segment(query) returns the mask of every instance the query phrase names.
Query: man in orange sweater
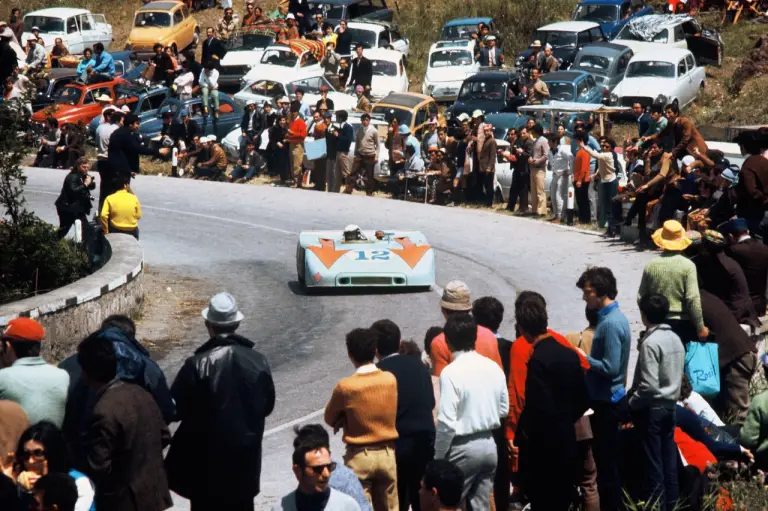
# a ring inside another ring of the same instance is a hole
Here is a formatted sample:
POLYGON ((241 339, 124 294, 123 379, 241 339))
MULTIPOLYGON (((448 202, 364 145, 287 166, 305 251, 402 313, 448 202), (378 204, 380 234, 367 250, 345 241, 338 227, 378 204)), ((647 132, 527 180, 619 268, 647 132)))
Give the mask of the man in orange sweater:
MULTIPOLYGON (((445 287, 440 304, 443 315, 446 320, 453 314, 469 314, 472 309, 469 287, 463 282, 458 280, 452 280, 445 287)), ((503 369, 498 347, 498 342, 494 333, 487 328, 478 325, 475 351, 497 363, 499 367, 503 369)), ((432 342, 430 350, 434 362, 433 375, 439 377, 444 368, 453 361, 453 356, 446 341, 444 333, 440 333, 432 342)))
POLYGON ((302 184, 302 169, 304 154, 304 142, 307 135, 307 127, 305 122, 299 114, 300 105, 298 101, 292 101, 290 109, 290 122, 285 141, 290 144, 292 176, 297 188, 301 188, 302 184))
POLYGON ((343 461, 359 478, 367 497, 372 504, 374 511, 397 511, 399 506, 397 488, 397 474, 395 454, 395 441, 398 437, 396 426, 397 402, 397 381, 392 373, 381 370, 374 365, 377 345, 376 334, 369 329, 355 329, 346 335, 346 344, 349 357, 356 369, 355 374, 340 381, 335 388, 325 410, 325 422, 335 430, 343 429, 343 440, 347 446, 343 461))

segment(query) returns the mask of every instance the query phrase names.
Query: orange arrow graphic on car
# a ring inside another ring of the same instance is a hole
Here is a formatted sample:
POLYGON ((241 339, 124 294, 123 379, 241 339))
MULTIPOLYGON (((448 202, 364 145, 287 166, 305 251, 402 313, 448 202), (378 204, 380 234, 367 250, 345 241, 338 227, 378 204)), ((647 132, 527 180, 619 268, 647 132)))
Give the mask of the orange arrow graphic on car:
POLYGON ((330 239, 320 239, 321 247, 313 246, 308 246, 307 248, 314 253, 324 266, 328 269, 341 257, 350 250, 336 250, 334 241, 330 239))
POLYGON ((409 238, 397 238, 394 240, 404 248, 400 249, 389 249, 399 256, 413 269, 431 247, 430 245, 420 245, 418 246, 411 242, 409 238))

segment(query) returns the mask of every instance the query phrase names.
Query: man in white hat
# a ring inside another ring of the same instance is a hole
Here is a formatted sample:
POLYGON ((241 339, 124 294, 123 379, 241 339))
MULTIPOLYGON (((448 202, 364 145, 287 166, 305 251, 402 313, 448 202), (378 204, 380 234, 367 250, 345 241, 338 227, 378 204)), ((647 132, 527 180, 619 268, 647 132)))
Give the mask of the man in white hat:
POLYGON ((244 318, 231 294, 223 292, 212 297, 208 306, 201 312, 210 338, 186 360, 171 387, 171 393, 176 403, 180 424, 165 462, 170 489, 190 500, 192 509, 210 511, 225 509, 235 511, 254 510, 253 500, 260 490, 262 443, 266 417, 272 413, 275 402, 275 390, 270 368, 266 357, 254 349, 255 343, 235 333, 244 318))
POLYGON ((542 71, 546 73, 558 71, 560 64, 559 60, 553 55, 553 49, 551 45, 547 43, 544 48, 544 63, 542 71))
POLYGON ((496 46, 496 36, 492 35, 488 35, 485 39, 485 47, 481 48, 476 58, 481 66, 486 66, 492 68, 497 68, 501 67, 504 61, 504 57, 501 51, 496 46))
POLYGON ((545 61, 545 56, 542 50, 542 45, 540 40, 535 40, 531 45, 531 49, 532 53, 529 59, 529 63, 526 67, 529 69, 537 69, 540 71, 544 69, 545 61))
POLYGON ((208 178, 212 180, 218 180, 225 176, 227 168, 228 162, 226 154, 219 144, 216 143, 217 139, 216 135, 209 135, 205 140, 209 156, 209 159, 200 163, 195 170, 196 177, 201 177, 208 178))
POLYGON ((45 50, 37 41, 37 37, 30 35, 27 42, 29 48, 25 62, 23 74, 29 75, 38 74, 42 71, 47 59, 45 50))

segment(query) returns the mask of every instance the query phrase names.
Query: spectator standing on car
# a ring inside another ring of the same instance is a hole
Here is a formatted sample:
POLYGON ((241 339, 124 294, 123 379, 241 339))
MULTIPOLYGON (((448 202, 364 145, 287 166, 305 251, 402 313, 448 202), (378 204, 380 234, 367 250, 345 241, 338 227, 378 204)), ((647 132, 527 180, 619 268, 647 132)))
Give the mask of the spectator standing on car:
POLYGON ((231 294, 223 292, 214 296, 202 313, 210 339, 184 362, 171 388, 181 423, 173 439, 166 463, 171 489, 190 500, 192 509, 211 510, 254 510, 253 500, 260 490, 261 458, 265 418, 272 413, 275 402, 275 389, 268 361, 260 352, 255 351, 255 343, 235 332, 245 318, 231 294), (200 466, 217 467, 215 471, 201 470, 200 466), (200 445, 208 445, 207 449, 200 450, 200 445))
POLYGON ((99 83, 113 80, 115 73, 115 64, 112 55, 105 51, 104 46, 100 41, 93 45, 93 65, 87 68, 87 83, 99 83))
POLYGON ((594 452, 597 469, 601 509, 618 510, 622 501, 622 488, 617 455, 620 451, 619 426, 622 410, 626 410, 626 393, 625 384, 631 344, 631 335, 628 321, 615 300, 617 295, 616 280, 610 269, 603 267, 592 267, 583 272, 576 284, 582 292, 587 307, 598 310, 598 323, 594 335, 590 352, 586 356, 590 367, 587 373, 587 382, 593 413, 591 425, 594 436, 594 452))
POLYGON ((544 57, 543 66, 541 70, 544 74, 557 71, 559 69, 560 63, 558 59, 553 55, 553 48, 548 42, 544 47, 544 57))
POLYGON ((214 117, 218 119, 220 105, 218 77, 219 73, 213 60, 205 61, 203 70, 199 77, 199 87, 202 93, 202 115, 207 117, 210 105, 209 98, 213 100, 214 110, 214 117))
POLYGON ((296 101, 292 101, 290 108, 290 121, 285 140, 290 145, 291 173, 296 188, 301 188, 302 184, 304 149, 304 142, 307 136, 307 127, 305 122, 300 115, 300 104, 296 101))
POLYGON ((244 183, 251 180, 259 171, 262 165, 262 160, 261 155, 257 152, 254 140, 249 140, 246 144, 245 151, 238 163, 231 171, 229 176, 229 180, 236 183, 244 183))
MULTIPOLYGON (((343 19, 339 21, 337 32, 337 44, 336 48, 339 55, 344 56, 350 55, 352 50, 351 46, 353 42, 351 33, 348 30, 347 21, 343 19)), ((346 82, 342 82, 342 86, 346 84, 346 82)))
POLYGON ((44 420, 49 421, 60 427, 64 419, 69 377, 66 372, 46 363, 40 355, 45 334, 43 326, 33 319, 20 317, 11 319, 0 334, 0 389, 0 399, 14 402, 22 406, 31 425, 44 420))
POLYGON ((215 37, 215 31, 213 27, 207 27, 206 32, 206 38, 202 45, 202 55, 201 62, 205 63, 213 60, 215 69, 220 69, 221 61, 227 53, 226 47, 223 42, 215 37))
POLYGON ((530 83, 527 90, 527 99, 526 104, 531 105, 536 105, 541 104, 550 99, 550 93, 546 84, 540 77, 541 72, 537 69, 533 68, 530 73, 530 83))
POLYGON ((586 132, 582 131, 574 134, 573 140, 577 143, 577 151, 574 157, 573 166, 573 182, 576 205, 578 212, 579 222, 586 225, 591 224, 591 209, 590 204, 589 191, 591 180, 591 173, 590 154, 585 151, 581 148, 581 144, 587 144, 589 137, 586 132))
POLYGON ((632 420, 640 437, 643 481, 640 499, 645 502, 670 511, 676 507, 679 494, 677 471, 678 451, 674 440, 675 420, 675 406, 679 399, 685 359, 685 349, 679 337, 664 323, 668 312, 668 301, 662 295, 646 295, 640 298, 641 319, 647 330, 638 342, 638 358, 628 402, 632 413, 632 420))
POLYGON ((498 460, 492 432, 501 425, 501 418, 507 415, 509 403, 504 373, 498 364, 475 351, 477 336, 477 325, 468 314, 451 315, 446 322, 444 336, 454 360, 444 368, 440 375, 440 398, 435 446, 435 458, 452 460, 464 473, 463 499, 467 504, 467 509, 478 510, 488 509, 498 460))
POLYGON ((377 348, 378 368, 393 374, 397 382, 397 411, 396 426, 398 438, 395 442, 395 454, 397 469, 397 479, 399 508, 404 510, 410 507, 415 511, 420 511, 418 492, 427 463, 434 458, 435 425, 431 416, 435 403, 430 374, 419 358, 399 354, 401 343, 400 328, 391 320, 379 320, 370 327, 377 337, 377 348))
POLYGON ((361 117, 361 126, 358 130, 355 139, 355 154, 351 172, 346 180, 344 193, 351 194, 357 181, 358 176, 362 173, 362 177, 365 184, 366 195, 371 196, 375 190, 374 167, 379 160, 380 142, 378 131, 370 122, 371 119, 369 113, 364 113, 361 117))
POLYGON ((374 511, 398 510, 397 473, 395 454, 395 442, 398 437, 396 426, 398 390, 396 377, 390 372, 381 370, 373 364, 376 352, 377 334, 369 329, 357 328, 346 335, 347 354, 356 369, 354 375, 344 378, 338 382, 325 409, 325 422, 336 431, 343 430, 343 439, 346 445, 345 464, 358 475, 367 497, 372 504, 374 511))
POLYGON ((550 186, 550 198, 552 201, 552 217, 550 221, 557 223, 566 221, 566 205, 568 194, 568 190, 573 174, 573 166, 574 158, 570 149, 570 145, 560 144, 560 137, 554 134, 550 134, 549 139, 549 153, 548 160, 552 173, 552 178, 550 186))
POLYGON ((356 57, 352 60, 348 86, 363 86, 366 95, 369 95, 372 82, 373 72, 373 66, 370 60, 363 55, 363 50, 364 48, 362 44, 358 44, 355 49, 356 53, 356 57))
POLYGON ((75 223, 76 220, 80 220, 84 238, 89 238, 91 230, 87 217, 92 208, 90 191, 96 188, 92 177, 88 175, 89 163, 85 158, 80 158, 74 164, 65 178, 61 192, 55 203, 59 221, 58 238, 63 239, 75 223))
POLYGON ((194 85, 196 79, 190 67, 191 64, 189 60, 185 59, 181 63, 181 70, 178 75, 174 78, 172 87, 178 99, 183 102, 191 98, 194 85))
POLYGON ((543 127, 539 124, 535 124, 529 132, 534 140, 533 151, 530 156, 528 161, 530 169, 530 180, 531 208, 533 214, 540 217, 546 215, 547 211, 547 206, 546 197, 544 189, 545 185, 546 173, 548 163, 549 143, 543 132, 543 127))
POLYGON ((490 68, 500 68, 504 62, 504 57, 502 52, 496 46, 496 37, 493 35, 489 35, 484 38, 485 47, 481 48, 476 56, 476 60, 479 62, 480 66, 486 66, 490 68))

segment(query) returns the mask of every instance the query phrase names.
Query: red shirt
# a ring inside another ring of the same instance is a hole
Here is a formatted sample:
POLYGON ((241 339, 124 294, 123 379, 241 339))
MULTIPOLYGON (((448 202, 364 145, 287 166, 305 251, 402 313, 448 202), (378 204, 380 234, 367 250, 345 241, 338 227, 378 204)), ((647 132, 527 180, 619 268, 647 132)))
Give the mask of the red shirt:
MULTIPOLYGON (((488 329, 478 325, 477 336, 475 347, 476 352, 494 361, 503 369, 501 360, 498 349, 498 342, 495 335, 488 329)), ((434 366, 433 371, 435 376, 439 376, 443 369, 453 361, 453 357, 445 339, 445 335, 442 333, 433 340, 431 347, 431 355, 434 360, 434 366)))
POLYGON ((301 117, 297 117, 290 125, 287 135, 288 142, 292 144, 301 144, 307 136, 307 127, 305 121, 301 117))
POLYGON ((578 182, 587 183, 590 181, 590 175, 591 171, 590 164, 590 155, 582 149, 579 149, 576 154, 574 160, 574 168, 573 181, 574 183, 578 182))

